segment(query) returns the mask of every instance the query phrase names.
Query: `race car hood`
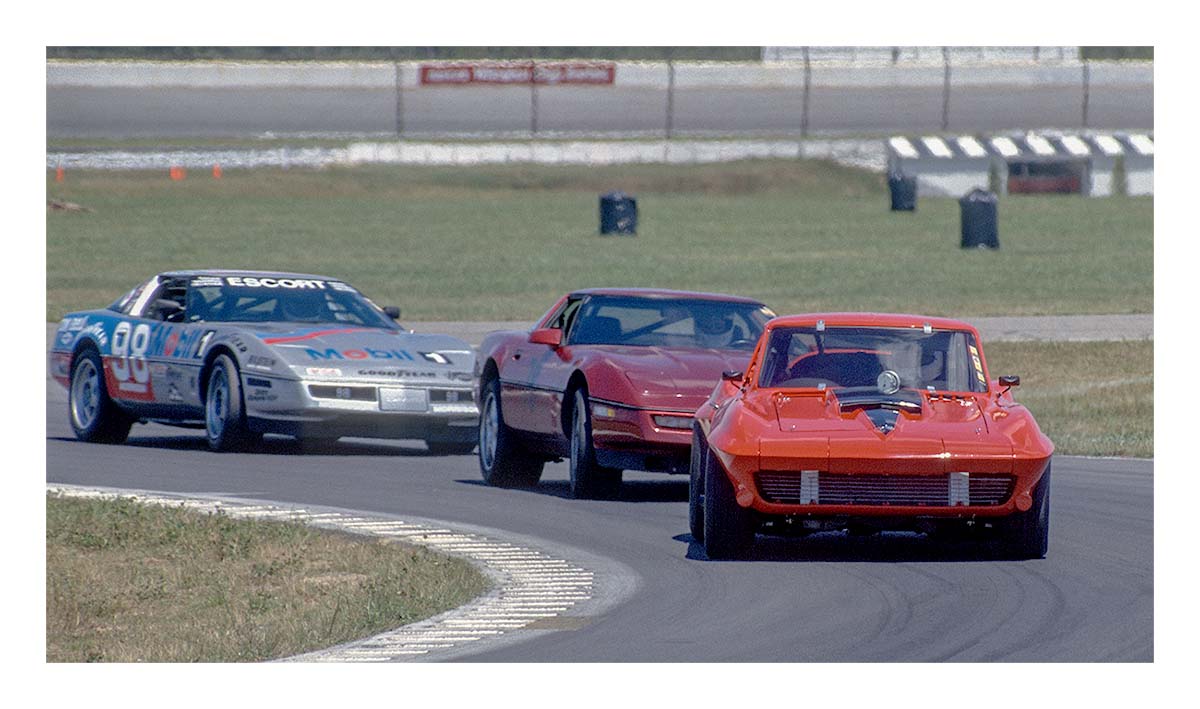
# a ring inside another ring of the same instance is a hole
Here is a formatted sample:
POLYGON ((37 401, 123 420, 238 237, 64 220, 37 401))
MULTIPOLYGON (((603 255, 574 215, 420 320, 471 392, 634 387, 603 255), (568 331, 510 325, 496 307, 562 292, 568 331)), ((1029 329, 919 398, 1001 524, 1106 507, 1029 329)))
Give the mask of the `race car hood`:
POLYGON ((634 404, 646 408, 695 411, 708 397, 724 370, 744 370, 749 361, 750 353, 731 350, 606 346, 607 353, 613 365, 623 370, 626 377, 633 386, 634 404))
POLYGON ((298 376, 305 378, 334 376, 385 381, 413 378, 470 382, 474 365, 474 353, 465 342, 446 335, 418 334, 400 330, 322 325, 297 328, 293 325, 268 325, 255 329, 252 334, 281 357, 298 376))
POLYGON ((976 398, 969 396, 960 397, 924 398, 919 411, 901 411, 892 416, 880 416, 878 410, 843 406, 835 396, 806 394, 775 394, 774 407, 780 433, 760 439, 760 452, 764 465, 780 465, 790 458, 803 458, 819 466, 819 459, 827 460, 826 470, 833 472, 946 472, 957 470, 980 472, 1011 472, 1014 453, 1012 442, 1003 434, 991 430, 976 398))

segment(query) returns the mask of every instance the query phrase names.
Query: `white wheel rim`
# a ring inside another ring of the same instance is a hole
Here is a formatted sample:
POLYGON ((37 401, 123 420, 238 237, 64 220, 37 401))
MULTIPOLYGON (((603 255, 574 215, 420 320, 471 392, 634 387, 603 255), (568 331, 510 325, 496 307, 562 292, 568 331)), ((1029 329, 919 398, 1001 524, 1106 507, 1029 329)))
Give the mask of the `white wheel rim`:
POLYGON ((228 383, 223 369, 217 368, 212 374, 209 385, 206 407, 206 424, 209 437, 215 439, 220 437, 224 429, 226 412, 228 407, 228 383))
POLYGON ((495 395, 490 391, 485 400, 484 412, 480 422, 480 451, 485 468, 490 470, 494 464, 496 456, 496 449, 499 424, 499 413, 495 395))
POLYGON ((76 369, 71 388, 71 413, 77 427, 81 429, 87 429, 95 420, 98 411, 99 401, 99 374, 91 359, 84 359, 76 369))

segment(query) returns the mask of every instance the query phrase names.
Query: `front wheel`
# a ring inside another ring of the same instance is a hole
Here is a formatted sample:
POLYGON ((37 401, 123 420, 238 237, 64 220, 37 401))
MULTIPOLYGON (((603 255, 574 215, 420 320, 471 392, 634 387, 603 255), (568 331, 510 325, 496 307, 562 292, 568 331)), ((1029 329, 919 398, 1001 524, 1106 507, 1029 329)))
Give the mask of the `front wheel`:
POLYGON ((754 517, 752 511, 737 504, 733 485, 711 448, 707 448, 703 455, 704 465, 704 497, 703 510, 704 544, 707 556, 711 559, 732 559, 741 558, 748 554, 753 544, 755 535, 754 517))
POLYGON ((1001 539, 1006 556, 1017 559, 1039 559, 1044 557, 1048 550, 1048 538, 1050 503, 1050 484, 1051 468, 1048 462, 1047 467, 1033 492, 1033 505, 1028 511, 1015 514, 1005 520, 1000 527, 1001 539))
POLYGON ((572 496, 577 499, 595 499, 615 496, 620 486, 622 471, 597 465, 592 437, 590 409, 586 392, 581 386, 575 390, 573 396, 570 443, 570 485, 572 496))
POLYGON ((225 354, 220 354, 214 360, 206 388, 205 413, 206 435, 209 447, 214 451, 225 452, 241 450, 249 446, 255 437, 248 429, 242 395, 239 370, 231 358, 225 354))
POLYGON ((76 437, 82 441, 114 444, 125 442, 134 420, 113 402, 108 393, 103 373, 103 367, 99 352, 89 348, 78 355, 71 371, 68 408, 70 421, 76 437))
POLYGON ((707 450, 706 443, 699 426, 694 426, 693 431, 690 462, 689 501, 689 530, 694 540, 701 543, 704 541, 704 487, 705 482, 704 471, 705 454, 707 450))
POLYGON ((544 461, 531 455, 521 447, 513 432, 504 424, 499 379, 494 377, 483 388, 483 400, 481 410, 478 456, 482 477, 487 484, 498 487, 529 487, 537 484, 543 471, 544 461))

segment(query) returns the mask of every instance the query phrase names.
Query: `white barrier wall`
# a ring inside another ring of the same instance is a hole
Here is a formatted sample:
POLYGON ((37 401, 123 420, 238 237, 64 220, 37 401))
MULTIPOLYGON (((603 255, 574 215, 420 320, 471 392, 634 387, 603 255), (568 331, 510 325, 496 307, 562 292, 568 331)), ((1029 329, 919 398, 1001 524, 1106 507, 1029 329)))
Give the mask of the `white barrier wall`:
MULTIPOLYGON (((385 62, 104 62, 52 61, 47 62, 47 86, 125 87, 129 88, 180 86, 204 88, 227 87, 395 88, 397 65, 385 62)), ((675 80, 677 89, 708 87, 803 87, 806 76, 803 64, 718 63, 682 62, 675 64, 675 80)), ((812 65, 810 79, 813 86, 872 87, 894 87, 941 86, 945 79, 944 66, 939 62, 875 65, 825 62, 812 65)), ((952 86, 1012 85, 1017 86, 1061 85, 1079 86, 1082 82, 1083 63, 1067 62, 1054 64, 1014 63, 951 65, 952 86)), ((1092 86, 1153 86, 1153 64, 1149 62, 1090 62, 1089 81, 1092 86)), ((668 82, 668 64, 661 62, 617 62, 615 85, 665 88, 668 82)), ((419 87, 419 69, 425 62, 400 62, 401 85, 406 88, 419 87)))

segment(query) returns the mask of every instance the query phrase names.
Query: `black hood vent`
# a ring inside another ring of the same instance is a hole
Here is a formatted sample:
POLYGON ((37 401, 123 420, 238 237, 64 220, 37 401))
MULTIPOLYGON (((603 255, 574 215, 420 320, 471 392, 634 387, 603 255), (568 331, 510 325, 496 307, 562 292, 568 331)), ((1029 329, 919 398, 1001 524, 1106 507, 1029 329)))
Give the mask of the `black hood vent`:
POLYGON ((894 428, 899 414, 897 410, 881 408, 875 408, 871 409, 867 409, 865 413, 879 431, 886 435, 890 433, 894 428))

